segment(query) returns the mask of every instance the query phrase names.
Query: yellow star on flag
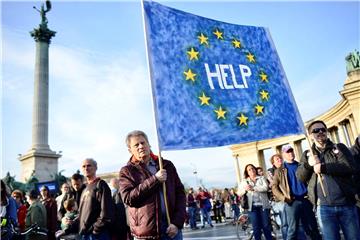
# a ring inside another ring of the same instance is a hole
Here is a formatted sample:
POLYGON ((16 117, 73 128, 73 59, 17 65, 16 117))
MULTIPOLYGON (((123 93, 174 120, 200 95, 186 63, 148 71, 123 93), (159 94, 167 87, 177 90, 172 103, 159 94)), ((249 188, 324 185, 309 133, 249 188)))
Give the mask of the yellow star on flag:
POLYGON ((249 62, 251 63, 255 63, 255 56, 253 54, 249 53, 246 55, 246 56, 249 62))
POLYGON ((262 90, 260 91, 261 99, 264 100, 268 101, 269 99, 269 92, 265 91, 266 90, 262 90))
POLYGON ((259 75, 261 79, 262 82, 268 82, 268 80, 267 75, 263 72, 262 71, 259 75))
POLYGON ((216 30, 216 31, 212 33, 215 35, 216 35, 217 39, 223 39, 223 32, 222 32, 217 29, 216 30))
POLYGON ((189 52, 188 50, 187 53, 189 55, 189 59, 191 60, 196 59, 194 60, 198 60, 198 58, 199 52, 195 51, 194 47, 193 49, 192 47, 189 52))
POLYGON ((238 116, 237 118, 239 121, 239 125, 246 125, 247 126, 248 117, 246 117, 242 112, 239 118, 238 116))
POLYGON ((224 111, 220 105, 219 109, 213 111, 217 114, 217 119, 223 118, 224 120, 225 118, 226 120, 225 115, 227 111, 224 111))
POLYGON ((199 37, 198 35, 198 38, 200 42, 200 44, 202 44, 209 45, 208 41, 208 37, 202 33, 201 33, 199 37))
POLYGON ((239 40, 235 39, 233 39, 232 43, 235 49, 236 48, 241 48, 241 42, 239 40))
POLYGON ((194 82, 195 82, 195 78, 197 74, 193 73, 191 69, 187 69, 189 70, 184 72, 184 73, 186 77, 186 80, 190 80, 194 82))
POLYGON ((209 101, 211 98, 206 96, 204 92, 203 91, 202 96, 198 97, 200 99, 201 103, 201 105, 209 105, 209 101))
POLYGON ((264 106, 262 106, 258 104, 255 106, 255 109, 256 113, 255 111, 256 115, 264 114, 263 113, 264 106))

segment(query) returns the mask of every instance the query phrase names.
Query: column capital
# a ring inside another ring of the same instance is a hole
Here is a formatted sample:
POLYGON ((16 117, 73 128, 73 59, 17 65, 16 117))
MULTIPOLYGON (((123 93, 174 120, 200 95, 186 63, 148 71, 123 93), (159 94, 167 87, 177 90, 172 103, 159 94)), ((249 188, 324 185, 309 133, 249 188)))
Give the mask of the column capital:
POLYGON ((38 28, 34 28, 34 30, 30 32, 30 35, 34 38, 36 42, 45 42, 49 44, 50 44, 50 39, 55 36, 56 32, 51 30, 48 28, 46 23, 42 23, 41 25, 40 23, 38 28))

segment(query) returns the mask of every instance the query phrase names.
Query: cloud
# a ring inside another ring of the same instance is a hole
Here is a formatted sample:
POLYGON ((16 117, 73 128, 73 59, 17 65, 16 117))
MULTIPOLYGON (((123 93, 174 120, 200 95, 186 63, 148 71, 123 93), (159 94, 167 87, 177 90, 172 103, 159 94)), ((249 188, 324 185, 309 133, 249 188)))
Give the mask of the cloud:
MULTIPOLYGON (((56 95, 56 101, 52 107, 53 111, 53 124, 55 143, 63 149, 64 159, 75 159, 72 169, 80 165, 80 161, 86 157, 93 157, 99 161, 99 172, 106 172, 118 170, 126 161, 129 155, 123 140, 127 132, 137 128, 148 130, 153 120, 150 90, 150 86, 144 65, 134 64, 143 61, 139 56, 130 52, 123 56, 110 56, 105 61, 96 53, 85 53, 61 46, 53 47, 52 63, 53 69, 51 73, 53 80, 59 82, 54 90, 56 95), (118 164, 114 169, 114 163, 118 164)), ((60 161, 60 169, 63 163, 68 161, 60 161)), ((66 162, 63 166, 69 166, 66 162)))

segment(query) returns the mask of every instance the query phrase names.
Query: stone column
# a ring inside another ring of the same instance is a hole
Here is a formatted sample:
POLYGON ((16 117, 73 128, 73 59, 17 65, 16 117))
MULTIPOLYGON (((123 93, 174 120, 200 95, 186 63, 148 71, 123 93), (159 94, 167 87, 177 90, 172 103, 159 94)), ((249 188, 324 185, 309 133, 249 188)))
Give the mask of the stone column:
POLYGON ((32 135, 32 149, 48 151, 50 150, 48 143, 48 114, 49 104, 48 106, 49 98, 49 78, 48 74, 49 70, 48 66, 49 66, 48 58, 49 43, 37 40, 36 43, 35 75, 34 87, 33 106, 33 112, 32 135))
POLYGON ((300 141, 296 141, 292 142, 291 146, 292 145, 293 146, 295 154, 295 159, 298 161, 300 161, 300 159, 302 155, 303 149, 302 151, 301 139, 300 141))
POLYGON ((353 135, 355 139, 358 137, 358 133, 356 125, 354 119, 353 115, 350 115, 349 118, 350 127, 353 135))
POLYGON ((336 125, 338 127, 339 139, 340 143, 342 143, 346 145, 349 145, 347 144, 346 135, 344 131, 344 127, 342 123, 340 123, 336 125))
POLYGON ((264 151, 262 150, 258 150, 258 156, 259 162, 259 166, 263 168, 264 173, 265 173, 267 169, 266 168, 265 160, 264 151))
POLYGON ((281 146, 274 146, 270 148, 273 150, 273 154, 281 154, 281 146))
POLYGON ((238 155, 235 155, 234 158, 235 169, 237 182, 238 187, 240 186, 242 177, 240 168, 239 164, 238 155))
POLYGON ((355 136, 353 134, 350 122, 350 116, 348 116, 348 117, 345 121, 344 125, 345 129, 344 129, 348 138, 350 146, 352 145, 355 139, 355 136))

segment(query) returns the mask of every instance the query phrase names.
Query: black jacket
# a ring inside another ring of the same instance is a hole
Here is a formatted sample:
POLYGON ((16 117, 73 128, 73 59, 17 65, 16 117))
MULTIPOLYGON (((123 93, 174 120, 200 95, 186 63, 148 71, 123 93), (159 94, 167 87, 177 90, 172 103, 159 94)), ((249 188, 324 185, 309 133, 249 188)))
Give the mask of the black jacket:
MULTIPOLYGON (((343 144, 335 144, 328 140, 326 144, 325 150, 321 154, 316 148, 314 143, 312 147, 314 154, 317 154, 322 164, 321 167, 321 173, 324 174, 329 175, 334 178, 334 179, 344 194, 346 198, 349 203, 355 203, 355 185, 351 176, 359 169, 358 164, 354 160, 352 155, 349 149, 343 144)), ((308 193, 309 199, 315 206, 317 202, 316 186, 317 184, 317 174, 313 171, 313 167, 308 164, 308 150, 303 153, 301 158, 299 166, 296 173, 297 178, 301 181, 308 184, 308 193)))
MULTIPOLYGON (((354 161, 358 164, 360 164, 360 148, 359 139, 360 137, 358 137, 355 141, 354 145, 350 148, 352 155, 353 153, 354 161)), ((354 178, 354 182, 357 183, 357 193, 360 197, 360 169, 358 169, 357 173, 353 176, 354 178)))
POLYGON ((350 149, 353 155, 355 161, 360 162, 360 147, 359 140, 360 136, 356 139, 355 140, 354 145, 350 148, 352 149, 350 149))
POLYGON ((94 182, 87 185, 82 194, 80 203, 79 212, 79 230, 80 234, 90 234, 88 233, 98 234, 102 232, 110 230, 110 225, 113 219, 114 209, 111 195, 111 191, 107 183, 103 180, 98 180, 94 182))

